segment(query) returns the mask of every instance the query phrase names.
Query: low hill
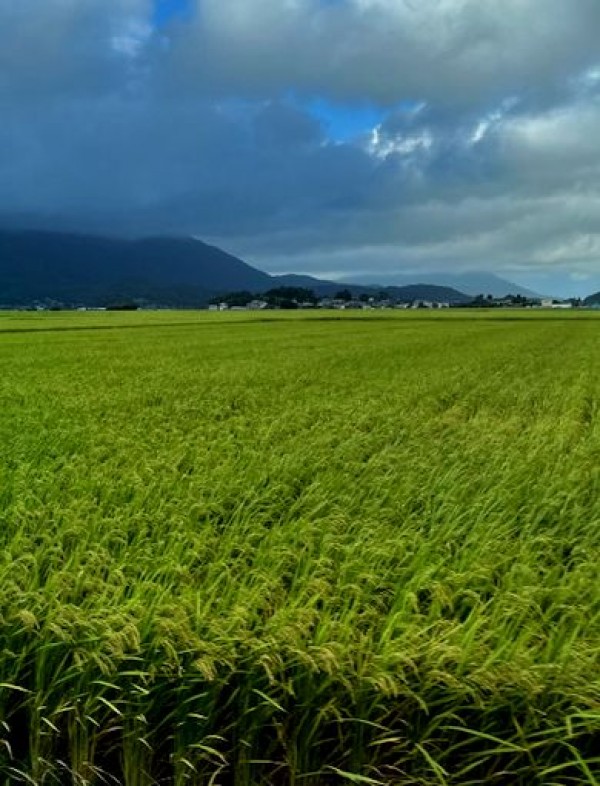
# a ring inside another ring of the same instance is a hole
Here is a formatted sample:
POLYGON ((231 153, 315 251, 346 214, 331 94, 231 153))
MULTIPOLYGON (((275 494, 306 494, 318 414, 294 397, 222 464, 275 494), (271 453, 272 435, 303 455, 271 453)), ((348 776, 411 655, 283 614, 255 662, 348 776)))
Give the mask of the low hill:
POLYGON ((451 287, 420 283, 399 287, 386 287, 384 292, 389 293, 390 297, 398 300, 409 301, 417 300, 435 302, 447 302, 453 304, 469 303, 473 298, 451 287))
POLYGON ((583 302, 584 306, 600 306, 600 291, 585 298, 583 302))
POLYGON ((299 287, 312 290, 317 294, 321 296, 332 296, 342 288, 349 288, 353 293, 360 293, 371 290, 373 287, 357 284, 349 284, 319 279, 310 275, 294 274, 282 274, 273 276, 276 282, 276 286, 280 286, 299 287))

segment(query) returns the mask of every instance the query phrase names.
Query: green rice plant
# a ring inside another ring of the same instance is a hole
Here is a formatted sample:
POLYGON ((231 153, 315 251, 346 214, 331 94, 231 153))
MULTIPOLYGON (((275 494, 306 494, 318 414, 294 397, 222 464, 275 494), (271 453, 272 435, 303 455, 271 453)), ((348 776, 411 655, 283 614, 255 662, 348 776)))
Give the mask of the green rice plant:
POLYGON ((269 314, 148 313, 0 314, 0 783, 149 786, 395 784, 428 786, 598 784, 600 743, 600 424, 598 420, 600 323, 594 314, 451 313, 269 314))

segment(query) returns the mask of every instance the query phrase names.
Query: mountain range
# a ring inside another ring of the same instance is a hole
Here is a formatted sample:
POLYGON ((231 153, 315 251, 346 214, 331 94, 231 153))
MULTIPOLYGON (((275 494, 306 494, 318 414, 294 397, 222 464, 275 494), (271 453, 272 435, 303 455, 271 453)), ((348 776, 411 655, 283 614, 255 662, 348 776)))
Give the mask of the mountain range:
MULTIPOLYGON (((389 275, 383 275, 377 276, 377 285, 382 286, 405 286, 417 283, 428 284, 434 284, 453 288, 473 297, 490 294, 497 299, 511 295, 519 295, 530 298, 541 298, 540 294, 491 273, 476 271, 453 273, 441 272, 411 274, 402 272, 389 275)), ((368 285, 373 283, 373 276, 363 274, 349 277, 348 281, 368 285)))
POLYGON ((102 306, 118 301, 133 300, 174 307, 196 307, 204 305, 212 298, 228 292, 244 290, 259 293, 281 286, 305 287, 322 296, 332 296, 344 287, 355 295, 380 291, 383 287, 390 297, 463 303, 477 293, 524 294, 529 292, 497 278, 474 281, 459 275, 407 277, 401 275, 381 281, 326 281, 308 276, 294 274, 274 276, 259 270, 231 254, 193 238, 158 237, 132 240, 43 231, 0 230, 0 307, 22 306, 38 302, 56 302, 73 305, 102 306))

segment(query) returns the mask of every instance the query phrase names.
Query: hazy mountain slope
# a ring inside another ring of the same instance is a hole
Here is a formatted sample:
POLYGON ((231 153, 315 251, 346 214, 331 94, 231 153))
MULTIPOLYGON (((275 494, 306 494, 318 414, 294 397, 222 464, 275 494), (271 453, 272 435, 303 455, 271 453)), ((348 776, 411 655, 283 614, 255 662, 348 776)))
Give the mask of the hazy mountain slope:
MULTIPOLYGON (((503 297, 509 294, 520 295, 527 297, 541 297, 538 293, 521 286, 491 273, 472 271, 474 272, 454 273, 443 272, 435 273, 411 274, 399 272, 395 274, 376 276, 377 283, 388 286, 405 286, 420 283, 425 283, 451 287, 474 297, 479 294, 491 294, 495 297, 503 297)), ((365 274, 349 278, 352 283, 369 285, 375 282, 375 277, 365 274)))

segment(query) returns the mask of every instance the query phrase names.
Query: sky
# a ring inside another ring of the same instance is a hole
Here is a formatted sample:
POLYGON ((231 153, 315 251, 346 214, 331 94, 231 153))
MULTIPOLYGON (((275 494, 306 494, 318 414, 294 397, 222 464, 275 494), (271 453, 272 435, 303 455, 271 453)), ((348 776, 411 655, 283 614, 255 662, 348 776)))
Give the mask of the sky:
POLYGON ((218 245, 269 272, 299 272, 339 279, 389 277, 399 273, 490 271, 550 295, 585 295, 600 289, 600 0, 0 0, 0 226, 40 227, 118 235, 192 235, 218 245))

